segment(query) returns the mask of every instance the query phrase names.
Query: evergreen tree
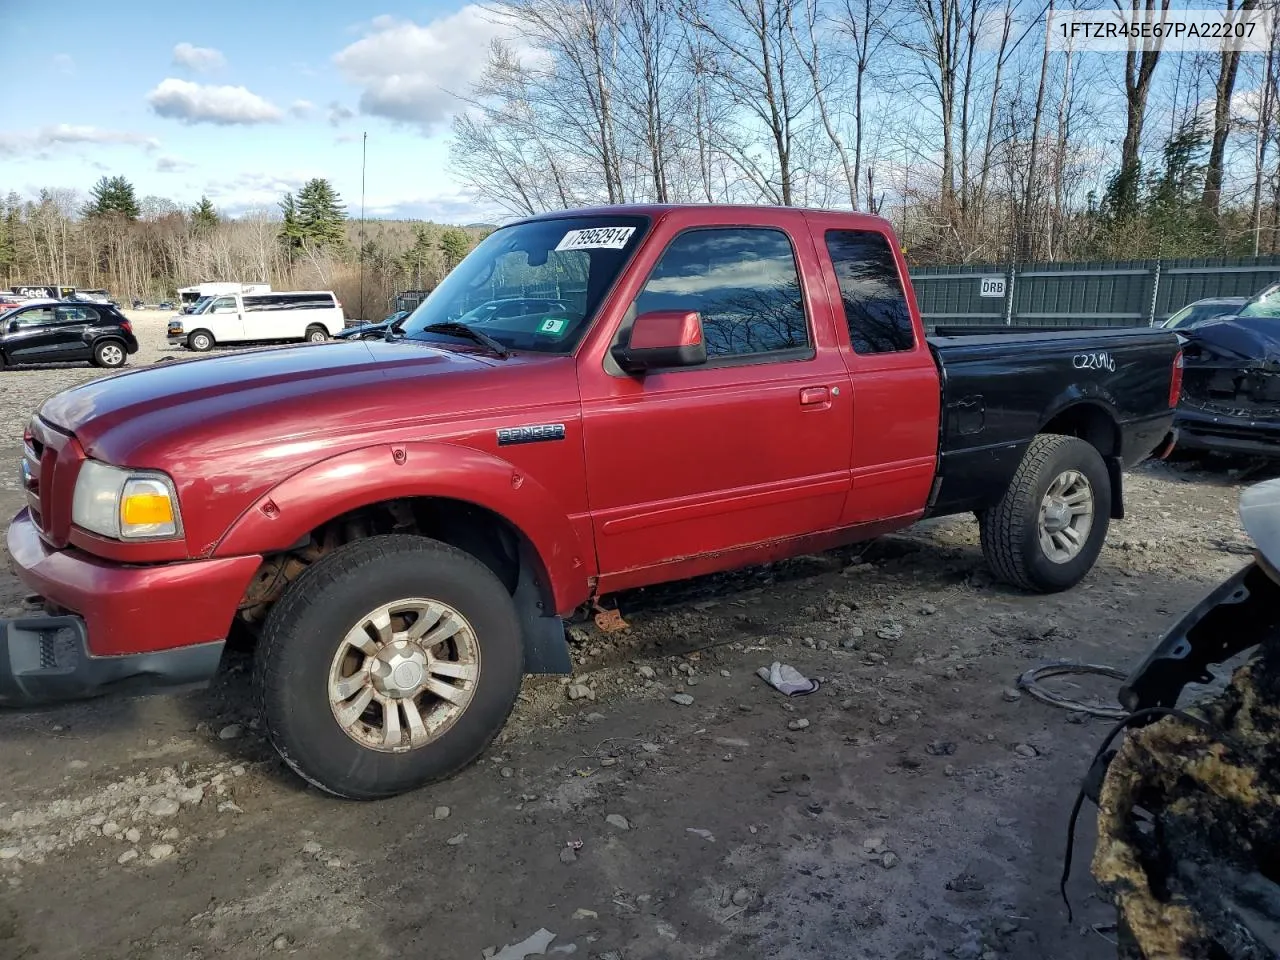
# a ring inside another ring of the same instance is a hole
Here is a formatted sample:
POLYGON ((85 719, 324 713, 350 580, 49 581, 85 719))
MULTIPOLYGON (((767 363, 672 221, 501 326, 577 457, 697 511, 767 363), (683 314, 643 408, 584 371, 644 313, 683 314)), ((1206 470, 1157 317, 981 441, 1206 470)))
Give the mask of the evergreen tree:
POLYGON ((207 232, 217 227, 220 219, 211 201, 203 194, 200 201, 190 212, 190 217, 193 228, 198 232, 207 232))
POLYGON ((449 227, 442 232, 439 242, 440 249, 444 257, 446 270, 450 271, 457 266, 470 250, 471 244, 470 239, 466 232, 456 227, 449 227))
POLYGON ((427 271, 437 249, 435 240, 429 227, 425 224, 417 224, 414 228, 414 243, 402 256, 401 261, 404 270, 411 278, 415 288, 422 288, 422 277, 427 271))
POLYGON ((296 202, 297 223, 304 242, 322 249, 341 247, 346 243, 346 212, 340 197, 327 180, 316 178, 305 183, 299 191, 296 202))
POLYGON ((291 253, 301 248, 303 243, 303 236, 299 221, 296 202, 292 193, 286 193, 280 202, 283 220, 279 236, 279 240, 291 253))
POLYGON ((89 218, 117 216, 135 222, 140 216, 140 206, 133 185, 123 176, 110 177, 102 176, 90 191, 90 203, 84 208, 84 215, 89 218))
POLYGON ((1202 201, 1206 171, 1204 157, 1209 145, 1209 136, 1201 119, 1194 118, 1171 135, 1163 147, 1164 169, 1149 181, 1145 214, 1152 235, 1158 238, 1160 252, 1165 256, 1193 256, 1212 249, 1218 233, 1217 225, 1202 201))
POLYGON ((20 200, 15 193, 11 193, 4 207, 3 219, 0 219, 0 276, 9 278, 17 265, 17 236, 20 225, 20 200))

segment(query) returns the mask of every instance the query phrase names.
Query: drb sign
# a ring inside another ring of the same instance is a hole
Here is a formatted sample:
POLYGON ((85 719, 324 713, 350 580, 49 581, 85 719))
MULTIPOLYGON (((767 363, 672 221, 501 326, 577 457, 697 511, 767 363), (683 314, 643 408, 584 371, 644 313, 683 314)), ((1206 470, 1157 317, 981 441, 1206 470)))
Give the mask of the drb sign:
POLYGON ((986 276, 979 278, 980 285, 979 296, 986 298, 1004 298, 1006 290, 1006 278, 1003 276, 986 276))

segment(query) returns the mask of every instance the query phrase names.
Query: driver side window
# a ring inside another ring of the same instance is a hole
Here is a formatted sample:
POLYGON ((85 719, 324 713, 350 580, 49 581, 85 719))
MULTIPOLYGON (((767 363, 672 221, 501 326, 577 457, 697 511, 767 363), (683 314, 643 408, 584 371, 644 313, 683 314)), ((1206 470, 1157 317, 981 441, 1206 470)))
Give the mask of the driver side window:
POLYGON ((21 328, 49 325, 56 322, 54 310, 50 307, 42 307, 24 311, 13 318, 14 322, 21 328))
POLYGON ((667 247, 634 304, 637 315, 653 311, 698 312, 701 318, 709 361, 790 351, 810 347, 809 331, 796 262, 789 237, 777 228, 696 228, 678 235, 667 247))
POLYGON ((236 302, 234 297, 222 297, 215 300, 210 311, 215 314, 236 313, 236 302))

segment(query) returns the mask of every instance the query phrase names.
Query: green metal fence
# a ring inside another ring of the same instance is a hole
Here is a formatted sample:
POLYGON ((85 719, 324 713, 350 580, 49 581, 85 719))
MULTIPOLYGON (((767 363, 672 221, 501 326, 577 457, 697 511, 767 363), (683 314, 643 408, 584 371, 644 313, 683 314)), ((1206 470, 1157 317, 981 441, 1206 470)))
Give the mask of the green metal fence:
POLYGON ((1250 296, 1268 284, 1280 280, 1280 254, 1261 257, 1178 259, 1165 260, 918 267, 910 272, 926 327, 1002 324, 1075 327, 1146 325, 1163 319, 1195 300, 1213 297, 1250 296))

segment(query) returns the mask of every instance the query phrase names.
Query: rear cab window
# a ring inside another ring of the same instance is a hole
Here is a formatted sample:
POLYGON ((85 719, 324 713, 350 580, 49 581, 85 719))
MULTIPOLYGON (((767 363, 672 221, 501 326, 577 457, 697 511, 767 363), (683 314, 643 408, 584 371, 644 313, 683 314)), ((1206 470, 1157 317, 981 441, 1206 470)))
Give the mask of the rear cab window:
POLYGON ((796 259, 789 236, 778 228, 710 227, 689 229, 675 237, 663 252, 635 302, 635 315, 656 311, 687 311, 700 313, 709 364, 762 359, 793 359, 812 353, 812 344, 796 259))
POLYGON ((916 347, 915 330, 892 249, 885 234, 872 230, 827 230, 824 235, 825 243, 840 290, 843 311, 853 351, 861 356, 909 351, 916 347))

